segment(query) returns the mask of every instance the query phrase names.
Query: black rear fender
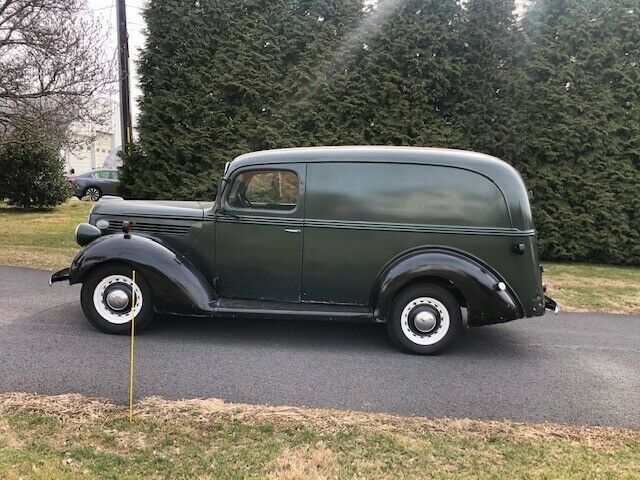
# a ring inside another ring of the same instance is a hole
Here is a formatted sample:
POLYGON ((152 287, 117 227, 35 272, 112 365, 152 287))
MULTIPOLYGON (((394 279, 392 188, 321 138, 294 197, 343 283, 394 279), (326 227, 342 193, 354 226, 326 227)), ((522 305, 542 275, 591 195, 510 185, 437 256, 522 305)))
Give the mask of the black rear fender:
POLYGON ((207 315, 211 313, 210 302, 216 298, 213 290, 204 277, 191 263, 180 254, 153 239, 136 235, 113 234, 100 237, 82 249, 74 259, 68 272, 70 284, 81 283, 88 273, 94 269, 107 263, 122 263, 143 274, 152 290, 156 310, 180 314, 207 315))
POLYGON ((439 247, 432 247, 404 253, 392 260, 382 271, 378 278, 372 301, 375 306, 375 318, 380 321, 386 321, 391 311, 393 300, 400 290, 408 286, 421 282, 438 284, 450 290, 463 306, 467 307, 469 325, 474 326, 504 322, 523 317, 523 311, 518 298, 506 282, 494 271, 480 261, 461 252, 439 247), (501 290, 499 286, 500 282, 504 283, 505 289, 501 290))

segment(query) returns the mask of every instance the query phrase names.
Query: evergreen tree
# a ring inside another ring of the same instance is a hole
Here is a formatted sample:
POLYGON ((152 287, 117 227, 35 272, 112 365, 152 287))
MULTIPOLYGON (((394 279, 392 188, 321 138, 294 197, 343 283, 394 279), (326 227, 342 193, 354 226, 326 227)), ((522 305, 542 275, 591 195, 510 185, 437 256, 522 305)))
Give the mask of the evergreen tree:
POLYGON ((328 81, 318 67, 325 64, 335 48, 341 44, 346 34, 354 29, 362 16, 362 2, 353 0, 304 0, 292 1, 232 0, 190 3, 179 0, 152 0, 145 12, 148 32, 147 42, 140 61, 142 97, 139 124, 140 142, 145 154, 123 170, 124 191, 135 182, 139 187, 134 194, 143 198, 210 198, 210 192, 225 163, 238 154, 255 150, 304 144, 312 138, 299 133, 312 132, 323 137, 308 120, 314 118, 314 102, 308 101, 309 93, 319 92, 328 81), (303 117, 307 123, 298 124, 303 117))
POLYGON ((460 33, 461 25, 461 7, 453 0, 410 0, 403 2, 381 2, 377 10, 369 14, 370 25, 365 44, 354 64, 350 89, 346 92, 354 106, 348 110, 354 115, 345 119, 345 130, 358 132, 357 143, 446 147, 457 147, 460 141, 454 126, 459 109, 462 79, 466 71, 460 57, 463 47, 460 33))
POLYGON ((516 166, 533 192, 534 213, 542 258, 640 264, 640 57, 640 2, 636 0, 536 0, 519 23, 514 17, 513 0, 382 0, 364 10, 363 0, 212 0, 189 2, 178 0, 151 0, 146 10, 148 37, 140 62, 142 95, 139 124, 140 144, 126 152, 122 180, 123 193, 144 198, 208 198, 225 162, 241 153, 268 148, 314 145, 368 144, 411 145, 464 148, 494 154, 516 166))
POLYGON ((541 255, 546 258, 640 264, 640 208, 638 159, 640 136, 640 89, 638 41, 640 19, 637 1, 602 0, 538 0, 525 19, 524 30, 527 36, 529 57, 525 69, 525 95, 520 122, 523 127, 521 158, 516 159, 534 193, 534 211, 540 234, 541 255))
POLYGON ((0 144, 0 170, 3 174, 0 178, 0 198, 6 200, 9 205, 14 205, 23 209, 42 208, 50 208, 65 202, 73 194, 73 190, 64 175, 64 162, 56 146, 51 145, 51 139, 42 133, 39 126, 28 126, 22 125, 20 129, 16 129, 5 135, 0 144))
POLYGON ((463 29, 464 49, 462 57, 466 68, 463 87, 463 99, 457 119, 460 129, 463 133, 460 148, 483 152, 517 163, 518 128, 513 118, 517 109, 522 81, 519 62, 521 58, 522 36, 514 14, 515 8, 513 0, 470 0, 465 4, 463 29))

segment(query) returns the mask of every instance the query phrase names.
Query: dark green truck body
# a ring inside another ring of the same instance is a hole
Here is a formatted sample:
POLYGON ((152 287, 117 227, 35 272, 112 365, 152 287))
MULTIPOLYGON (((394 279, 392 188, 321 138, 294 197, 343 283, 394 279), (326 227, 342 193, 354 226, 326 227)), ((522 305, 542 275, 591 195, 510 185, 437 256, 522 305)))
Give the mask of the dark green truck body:
MULTIPOLYGON (((467 308, 470 325, 482 325, 544 314, 545 300, 536 247, 536 238, 526 187, 518 172, 504 161, 479 153, 451 150, 407 147, 322 147, 265 151, 241 155, 229 164, 215 203, 102 200, 91 211, 89 223, 108 220, 108 227, 102 226, 103 237, 88 245, 74 262, 69 273, 71 283, 80 282, 88 270, 105 261, 119 260, 137 265, 136 258, 127 259, 127 241, 120 232, 122 221, 133 220, 133 237, 141 236, 169 251, 186 271, 198 278, 182 282, 204 290, 196 295, 174 278, 179 273, 162 271, 165 266, 137 264, 142 271, 147 270, 163 293, 156 307, 159 311, 203 315, 227 314, 245 309, 249 313, 287 312, 292 316, 324 311, 328 317, 355 316, 384 322, 394 294, 411 282, 428 280, 439 283, 454 292, 461 305, 467 308), (237 176, 254 170, 285 173, 298 182, 295 198, 285 205, 239 205, 228 200, 237 176), (491 291, 496 281, 506 284, 506 291, 491 291)), ((141 244, 140 251, 150 251, 141 244)))

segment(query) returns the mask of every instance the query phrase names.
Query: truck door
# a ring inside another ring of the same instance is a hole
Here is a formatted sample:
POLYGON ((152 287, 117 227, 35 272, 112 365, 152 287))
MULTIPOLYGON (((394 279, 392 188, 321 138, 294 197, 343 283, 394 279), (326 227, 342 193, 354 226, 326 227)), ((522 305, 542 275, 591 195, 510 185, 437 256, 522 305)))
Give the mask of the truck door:
POLYGON ((300 301, 302 258, 305 165, 296 163, 245 167, 233 173, 228 186, 223 194, 221 210, 218 215, 215 230, 215 263, 219 295, 224 298, 296 302, 300 301))

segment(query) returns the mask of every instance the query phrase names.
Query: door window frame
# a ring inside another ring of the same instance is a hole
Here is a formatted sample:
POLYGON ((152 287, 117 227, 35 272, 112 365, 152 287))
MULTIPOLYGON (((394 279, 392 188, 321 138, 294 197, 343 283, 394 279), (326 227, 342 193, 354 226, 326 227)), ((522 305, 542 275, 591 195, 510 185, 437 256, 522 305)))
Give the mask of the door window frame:
POLYGON ((238 215, 277 217, 288 217, 303 218, 305 192, 304 189, 304 180, 306 172, 306 163, 289 163, 287 164, 271 164, 250 165, 239 168, 231 173, 229 180, 226 183, 222 196, 220 213, 224 215, 225 211, 238 215), (235 207, 229 204, 229 197, 233 186, 238 176, 244 173, 263 171, 267 172, 278 171, 289 172, 295 174, 298 180, 297 197, 297 202, 295 208, 288 210, 235 207))

